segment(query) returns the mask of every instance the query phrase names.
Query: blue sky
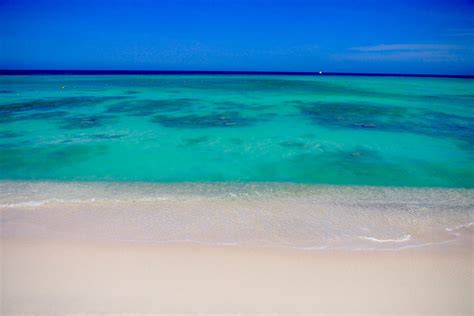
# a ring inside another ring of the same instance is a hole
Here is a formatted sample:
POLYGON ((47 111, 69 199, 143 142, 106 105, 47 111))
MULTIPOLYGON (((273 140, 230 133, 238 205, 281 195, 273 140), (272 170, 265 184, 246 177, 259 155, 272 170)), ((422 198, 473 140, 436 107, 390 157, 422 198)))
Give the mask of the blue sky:
POLYGON ((177 0, 173 1, 121 0, 112 1, 98 0, 0 0, 0 69, 135 69, 158 70, 243 70, 361 72, 409 73, 474 74, 474 0, 469 0, 377 0, 329 0, 325 1, 281 0, 177 0))

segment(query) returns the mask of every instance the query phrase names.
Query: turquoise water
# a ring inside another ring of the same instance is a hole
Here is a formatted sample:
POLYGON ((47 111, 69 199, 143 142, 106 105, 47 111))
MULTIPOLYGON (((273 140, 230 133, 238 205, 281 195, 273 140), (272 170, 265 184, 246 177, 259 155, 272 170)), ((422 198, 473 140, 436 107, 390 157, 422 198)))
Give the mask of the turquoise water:
POLYGON ((0 179, 94 181, 209 182, 213 181, 322 183, 326 184, 461 187, 474 188, 474 79, 380 77, 311 76, 135 75, 58 76, 0 76, 0 179))

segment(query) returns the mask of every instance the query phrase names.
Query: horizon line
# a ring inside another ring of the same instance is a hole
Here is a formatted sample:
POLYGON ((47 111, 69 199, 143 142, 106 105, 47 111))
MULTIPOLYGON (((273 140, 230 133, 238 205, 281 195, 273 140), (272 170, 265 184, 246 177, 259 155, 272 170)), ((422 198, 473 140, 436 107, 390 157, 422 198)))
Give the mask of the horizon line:
POLYGON ((130 75, 151 74, 163 75, 184 74, 197 75, 201 74, 232 75, 286 75, 315 76, 371 76, 394 77, 427 77, 450 78, 464 78, 473 79, 474 75, 462 74, 429 74, 397 73, 345 72, 304 71, 264 71, 224 70, 125 70, 121 69, 109 70, 99 70, 89 69, 85 70, 73 69, 0 69, 0 75, 116 75, 125 74, 130 75))

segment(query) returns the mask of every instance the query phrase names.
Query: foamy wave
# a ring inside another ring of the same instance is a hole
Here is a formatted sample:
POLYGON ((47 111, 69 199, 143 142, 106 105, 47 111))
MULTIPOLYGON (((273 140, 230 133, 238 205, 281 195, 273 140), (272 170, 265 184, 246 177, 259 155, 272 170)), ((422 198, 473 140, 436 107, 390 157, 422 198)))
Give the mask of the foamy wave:
POLYGON ((397 243, 409 241, 411 239, 411 235, 408 234, 398 239, 379 239, 372 237, 363 236, 359 236, 360 239, 363 239, 372 241, 380 243, 397 243))
POLYGON ((216 246, 238 246, 240 243, 236 241, 221 242, 215 241, 205 241, 189 239, 177 239, 155 240, 132 239, 122 239, 118 238, 120 239, 107 239, 110 240, 124 242, 136 243, 140 243, 163 244, 169 244, 167 243, 174 244, 184 243, 199 244, 211 246, 213 245, 216 246))
POLYGON ((59 203, 71 203, 78 204, 82 203, 101 202, 111 202, 115 203, 126 202, 149 202, 162 201, 169 200, 169 198, 163 197, 154 197, 152 198, 148 198, 126 199, 98 199, 94 198, 86 199, 59 199, 55 198, 35 201, 20 202, 16 203, 0 204, 0 208, 16 208, 27 207, 25 208, 37 207, 48 204, 59 203))
POLYGON ((471 223, 463 224, 450 228, 445 228, 446 231, 450 232, 458 230, 465 228, 470 228, 468 227, 474 226, 474 222, 469 222, 471 223))
POLYGON ((7 208, 24 207, 35 207, 43 205, 49 202, 46 200, 42 201, 35 201, 23 202, 7 204, 0 204, 0 208, 7 208))
POLYGON ((298 247, 289 247, 299 250, 304 250, 311 251, 320 250, 324 250, 329 249, 328 246, 324 245, 325 246, 314 246, 298 247))
MULTIPOLYGON (((34 201, 20 202, 16 203, 4 204, 0 204, 0 208, 8 208, 27 207, 36 207, 52 203, 80 203, 86 201, 84 200, 78 200, 76 199, 68 200, 53 198, 51 199, 42 200, 34 201)), ((93 202, 96 200, 94 199, 89 199, 88 202, 93 202)))

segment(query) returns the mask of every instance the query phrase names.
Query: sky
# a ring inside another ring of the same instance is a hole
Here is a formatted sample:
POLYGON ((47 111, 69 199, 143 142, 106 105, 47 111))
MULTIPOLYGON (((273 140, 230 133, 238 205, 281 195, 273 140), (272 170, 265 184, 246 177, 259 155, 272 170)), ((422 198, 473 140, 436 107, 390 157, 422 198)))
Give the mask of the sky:
POLYGON ((259 71, 307 71, 436 74, 474 74, 474 0, 328 0, 324 1, 308 0, 123 0, 0 0, 0 69, 80 69, 103 70, 228 70, 259 71))

